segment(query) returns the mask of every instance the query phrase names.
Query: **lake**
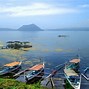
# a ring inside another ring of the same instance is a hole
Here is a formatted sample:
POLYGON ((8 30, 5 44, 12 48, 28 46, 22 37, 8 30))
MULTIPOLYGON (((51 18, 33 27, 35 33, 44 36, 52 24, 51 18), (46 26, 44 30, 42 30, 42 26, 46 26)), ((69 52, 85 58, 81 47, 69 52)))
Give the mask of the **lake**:
MULTIPOLYGON (((8 41, 17 41, 15 40, 22 41, 27 41, 31 42, 31 43, 33 47, 28 51, 24 53, 26 54, 20 55, 24 57, 25 57, 26 61, 25 60, 23 65, 25 69, 27 66, 31 66, 31 62, 33 62, 32 66, 33 65, 36 64, 38 60, 38 59, 42 59, 45 63, 46 64, 46 68, 50 68, 50 69, 73 58, 76 57, 77 54, 79 54, 81 59, 80 67, 81 71, 88 66, 89 66, 89 31, 39 31, 35 32, 29 31, 0 31, 0 41, 4 43, 6 43, 8 41), (58 37, 58 35, 66 35, 66 37, 58 37)), ((2 56, 2 52, 0 55, 0 65, 2 65, 11 61, 10 59, 9 61, 7 57, 10 55, 3 54, 4 56, 3 58, 2 56)), ((81 86, 84 87, 86 86, 81 86)), ((18 59, 19 61, 19 58, 18 59)))
MULTIPOLYGON (((33 47, 29 51, 24 54, 25 57, 29 60, 31 60, 33 58, 41 58, 46 62, 47 66, 52 67, 54 67, 59 64, 69 60, 75 57, 76 57, 77 54, 79 54, 81 59, 81 67, 86 68, 84 67, 89 66, 88 61, 89 63, 89 39, 88 41, 89 35, 89 31, 39 31, 35 32, 31 31, 0 31, 0 41, 4 43, 8 41, 13 41, 17 40, 22 41, 30 41, 33 47), (66 37, 58 37, 58 35, 66 35, 66 37)), ((1 58, 0 58, 1 60, 3 59, 1 58)))

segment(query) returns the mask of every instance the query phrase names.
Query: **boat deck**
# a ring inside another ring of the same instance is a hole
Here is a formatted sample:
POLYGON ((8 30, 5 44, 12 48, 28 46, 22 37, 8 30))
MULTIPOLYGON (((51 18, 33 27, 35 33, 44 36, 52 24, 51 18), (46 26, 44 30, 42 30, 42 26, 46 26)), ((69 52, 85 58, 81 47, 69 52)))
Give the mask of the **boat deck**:
POLYGON ((64 69, 65 74, 68 76, 78 76, 78 72, 77 74, 74 70, 70 69, 64 69))
POLYGON ((6 66, 10 67, 15 66, 20 64, 20 62, 13 62, 11 63, 3 65, 6 66))
POLYGON ((39 70, 45 66, 42 64, 38 64, 36 65, 31 68, 28 69, 30 70, 39 70))

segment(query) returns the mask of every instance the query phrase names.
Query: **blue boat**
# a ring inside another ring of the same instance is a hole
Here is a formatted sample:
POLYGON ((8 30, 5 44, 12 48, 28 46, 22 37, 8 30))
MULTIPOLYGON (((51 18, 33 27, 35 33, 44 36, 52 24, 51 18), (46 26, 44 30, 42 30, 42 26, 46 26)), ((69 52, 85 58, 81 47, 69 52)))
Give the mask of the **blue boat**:
POLYGON ((0 76, 11 74, 12 74, 18 71, 21 67, 22 62, 11 62, 13 63, 6 64, 1 68, 0 69, 0 76))
POLYGON ((18 74, 16 74, 13 76, 18 78, 15 80, 28 83, 29 81, 29 83, 33 83, 37 80, 41 79, 44 74, 44 63, 39 63, 41 64, 37 64, 33 66, 22 71, 17 73, 18 74))

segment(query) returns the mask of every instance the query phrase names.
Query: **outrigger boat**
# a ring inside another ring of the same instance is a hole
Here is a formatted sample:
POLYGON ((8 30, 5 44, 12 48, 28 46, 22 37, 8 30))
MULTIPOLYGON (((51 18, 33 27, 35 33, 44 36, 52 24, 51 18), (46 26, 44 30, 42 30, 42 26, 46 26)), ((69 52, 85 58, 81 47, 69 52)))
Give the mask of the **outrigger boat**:
POLYGON ((78 70, 79 70, 79 65, 80 59, 73 59, 72 61, 71 59, 67 65, 65 65, 64 72, 66 78, 71 86, 75 89, 80 89, 81 83, 81 76, 78 70))
POLYGON ((15 78, 17 75, 18 78, 16 80, 24 82, 31 82, 37 78, 39 79, 39 78, 43 76, 44 70, 44 63, 40 63, 42 64, 38 64, 30 68, 28 68, 14 75, 15 78))
POLYGON ((44 70, 44 63, 42 64, 38 64, 28 69, 30 70, 26 75, 25 73, 25 77, 26 81, 29 81, 35 78, 40 76, 41 78, 40 74, 41 76, 41 74, 44 70))
POLYGON ((7 74, 11 74, 18 71, 21 67, 21 63, 23 62, 11 62, 13 63, 6 64, 1 68, 0 69, 0 76, 7 75, 7 74))

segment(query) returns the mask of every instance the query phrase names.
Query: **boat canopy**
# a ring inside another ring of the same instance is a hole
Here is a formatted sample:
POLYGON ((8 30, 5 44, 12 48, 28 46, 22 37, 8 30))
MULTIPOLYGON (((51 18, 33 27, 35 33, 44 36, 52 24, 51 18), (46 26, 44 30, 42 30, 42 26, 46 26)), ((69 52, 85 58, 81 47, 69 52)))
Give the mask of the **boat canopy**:
POLYGON ((45 66, 42 64, 38 64, 30 68, 28 69, 30 70, 39 70, 45 66))
POLYGON ((15 66, 20 64, 20 62, 13 62, 11 63, 3 65, 9 67, 15 66))
POLYGON ((80 61, 80 59, 73 59, 69 61, 72 63, 79 63, 80 61))

